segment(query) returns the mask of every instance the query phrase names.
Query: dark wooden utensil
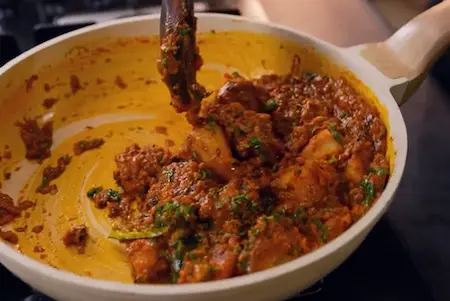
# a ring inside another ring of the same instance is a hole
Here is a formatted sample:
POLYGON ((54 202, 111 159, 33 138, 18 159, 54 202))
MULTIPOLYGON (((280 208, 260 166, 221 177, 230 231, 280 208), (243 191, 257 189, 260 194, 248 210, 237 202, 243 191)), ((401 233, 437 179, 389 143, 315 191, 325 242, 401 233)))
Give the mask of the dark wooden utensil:
POLYGON ((196 72, 203 64, 196 45, 196 19, 194 15, 193 0, 163 0, 162 4, 160 24, 161 56, 158 64, 160 73, 163 75, 163 79, 169 90, 172 98, 172 104, 178 112, 188 112, 188 119, 191 123, 194 121, 200 106, 200 102, 206 95, 206 90, 196 82, 196 72))

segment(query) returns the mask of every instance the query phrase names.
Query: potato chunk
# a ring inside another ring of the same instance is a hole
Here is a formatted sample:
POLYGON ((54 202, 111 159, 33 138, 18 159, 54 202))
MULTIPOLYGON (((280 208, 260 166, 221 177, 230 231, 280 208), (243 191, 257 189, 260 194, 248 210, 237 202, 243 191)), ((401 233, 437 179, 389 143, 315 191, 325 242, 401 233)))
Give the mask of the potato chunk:
POLYGON ((353 154, 352 156, 347 163, 347 164, 344 171, 345 177, 352 183, 356 185, 360 185, 359 184, 362 180, 366 172, 366 169, 361 159, 358 155, 359 154, 353 154))
POLYGON ((337 174, 335 168, 327 164, 319 164, 318 162, 311 160, 307 160, 303 166, 290 165, 280 168, 278 174, 279 174, 271 184, 281 202, 289 207, 296 207, 299 205, 305 207, 311 206, 320 201, 330 193, 337 182, 337 174))
POLYGON ((301 156, 306 159, 314 159, 318 160, 333 156, 334 155, 338 155, 343 149, 342 145, 336 141, 331 132, 327 129, 326 129, 319 132, 311 138, 309 143, 306 146, 301 153, 301 156))
POLYGON ((186 146, 189 151, 196 154, 201 162, 205 163, 207 167, 213 171, 213 172, 227 180, 231 180, 233 176, 232 167, 233 158, 222 129, 218 126, 215 127, 210 129, 206 127, 195 127, 188 137, 186 146))

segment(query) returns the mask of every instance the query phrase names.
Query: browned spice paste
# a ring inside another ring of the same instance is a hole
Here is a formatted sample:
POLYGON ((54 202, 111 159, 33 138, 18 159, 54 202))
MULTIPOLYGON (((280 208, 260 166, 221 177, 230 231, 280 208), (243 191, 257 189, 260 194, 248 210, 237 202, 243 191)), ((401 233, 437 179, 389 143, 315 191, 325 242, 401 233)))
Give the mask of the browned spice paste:
POLYGON ((23 122, 17 122, 17 125, 20 129, 20 135, 25 145, 26 149, 26 158, 30 160, 36 160, 39 162, 49 157, 51 153, 50 151, 53 141, 52 135, 53 133, 53 126, 52 122, 46 122, 40 127, 36 119, 24 118, 23 122))
MULTIPOLYGON (((113 176, 122 191, 95 187, 87 193, 98 208, 107 208, 121 225, 109 236, 125 243, 135 282, 142 283, 186 283, 222 279, 263 270, 287 262, 316 249, 339 236, 363 215, 379 197, 385 186, 389 173, 389 166, 386 157, 386 129, 376 109, 365 102, 345 81, 310 73, 300 74, 295 63, 291 75, 269 75, 250 80, 242 78, 238 73, 227 75, 227 81, 213 100, 202 102, 198 125, 194 127, 181 153, 174 154, 160 147, 132 145, 116 156, 117 169, 113 176)), ((68 245, 79 245, 68 238, 74 236, 67 234, 68 245)))

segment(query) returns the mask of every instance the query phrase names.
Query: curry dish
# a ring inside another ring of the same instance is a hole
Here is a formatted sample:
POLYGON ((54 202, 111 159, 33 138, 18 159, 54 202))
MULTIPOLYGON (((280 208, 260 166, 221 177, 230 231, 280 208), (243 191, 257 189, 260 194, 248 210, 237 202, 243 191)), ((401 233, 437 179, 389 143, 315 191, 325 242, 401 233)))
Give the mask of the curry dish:
POLYGON ((97 207, 109 210, 109 216, 120 219, 120 224, 109 237, 125 242, 135 281, 139 283, 185 283, 227 278, 266 269, 291 260, 311 251, 334 239, 364 214, 383 190, 389 172, 386 157, 386 130, 376 111, 362 101, 345 82, 311 73, 298 74, 295 63, 291 74, 283 76, 269 75, 253 80, 244 79, 236 73, 228 76, 225 84, 212 99, 203 103, 201 114, 204 122, 192 130, 182 151, 174 154, 158 146, 131 146, 116 156, 115 182, 123 189, 119 192, 110 189, 94 188, 87 193, 97 207))
MULTIPOLYGON (((301 59, 296 55, 289 72, 250 77, 237 72, 226 72, 224 84, 200 103, 199 120, 185 138, 173 141, 170 125, 153 127, 156 133, 169 139, 132 142, 115 155, 113 171, 89 182, 82 193, 94 209, 104 213, 113 226, 107 234, 108 241, 117 241, 132 272, 132 280, 137 283, 189 283, 223 279, 264 270, 292 260, 312 251, 335 239, 365 214, 381 195, 389 176, 389 161, 387 157, 387 130, 377 108, 369 102, 343 78, 303 71, 301 59)), ((56 151, 52 150, 51 161, 42 161, 49 157, 52 140, 52 124, 26 119, 16 123, 28 158, 43 163, 35 181, 27 184, 33 194, 49 199, 71 189, 63 187, 66 173, 75 173, 74 168, 82 163, 81 159, 107 147, 113 142, 112 134, 101 135, 92 127, 85 128, 88 134, 71 139, 56 151)), ((65 221, 64 235, 50 234, 51 241, 59 241, 82 260, 95 262, 90 247, 104 244, 100 237, 93 238, 94 229, 72 217, 65 221)), ((16 203, 7 194, 0 194, 0 227, 15 220, 31 207, 40 205, 23 198, 16 203)), ((32 233, 33 238, 44 234, 52 225, 42 223, 42 217, 31 230, 14 224, 14 229, 0 231, 0 237, 16 245, 23 232, 32 233)), ((45 248, 37 244, 26 254, 34 252, 45 262, 45 248)), ((73 96, 84 91, 79 85, 72 86, 73 96)), ((179 135, 185 136, 190 126, 178 127, 179 135)), ((119 89, 127 90, 127 85, 120 80, 119 89)), ((145 122, 141 122, 143 128, 133 127, 138 132, 145 129, 145 122)), ((52 215, 47 210, 41 214, 52 215)))

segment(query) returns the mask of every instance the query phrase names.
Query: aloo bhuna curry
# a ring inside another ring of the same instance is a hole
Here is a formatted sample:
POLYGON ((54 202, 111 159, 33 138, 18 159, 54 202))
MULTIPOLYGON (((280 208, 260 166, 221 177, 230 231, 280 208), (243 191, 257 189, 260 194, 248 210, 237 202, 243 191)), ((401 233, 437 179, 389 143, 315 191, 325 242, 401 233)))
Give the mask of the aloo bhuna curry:
MULTIPOLYGON (((41 110, 54 112, 51 118, 43 119, 43 115, 16 120, 15 134, 21 136, 23 155, 37 167, 15 202, 4 190, 0 200, 0 236, 26 254, 56 267, 91 277, 138 283, 189 283, 223 279, 260 271, 285 263, 313 251, 336 238, 362 217, 379 198, 389 178, 388 133, 378 107, 350 80, 346 72, 327 72, 328 65, 321 63, 320 68, 311 68, 311 62, 318 62, 318 54, 261 34, 212 32, 198 37, 205 65, 199 72, 199 79, 212 94, 203 99, 198 114, 198 122, 192 126, 169 107, 167 90, 153 78, 136 79, 132 84, 127 76, 118 74, 108 78, 95 76, 88 80, 70 70, 63 85, 70 95, 66 98, 52 95, 52 85, 41 110), (260 63, 257 74, 254 64, 246 70, 232 56, 224 57, 223 68, 211 65, 216 54, 208 45, 219 45, 217 36, 230 41, 230 48, 247 44, 247 60, 260 63), (114 97, 107 93, 94 101, 86 101, 86 90, 99 88, 109 81, 116 93, 133 90, 142 92, 114 97), (62 138, 52 131, 72 125, 82 129, 62 138), (67 112, 68 102, 73 106, 84 106, 89 118, 80 113, 67 112), (290 69, 278 66, 277 53, 292 62, 290 69), (252 56, 265 40, 269 52, 252 56), (102 114, 115 121, 104 122, 96 117, 102 114), (264 41, 254 47, 247 41, 264 41), (143 113, 155 114, 144 118, 143 113)), ((158 50, 155 38, 141 39, 126 42, 137 57, 147 52, 154 58, 158 50)), ((86 61, 115 56, 107 48, 101 53, 88 52, 86 61)), ((29 88, 44 87, 46 83, 37 77, 29 88)), ((130 77, 140 78, 141 71, 128 70, 130 77)), ((125 71, 126 59, 118 63, 125 71)), ((102 67, 114 66, 114 59, 102 67)), ((154 66, 152 77, 157 74, 154 66)))

